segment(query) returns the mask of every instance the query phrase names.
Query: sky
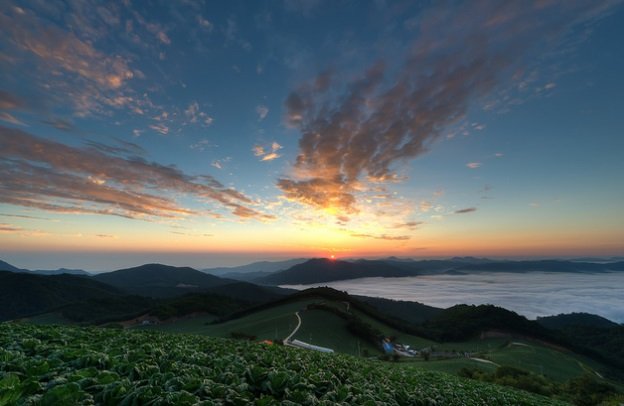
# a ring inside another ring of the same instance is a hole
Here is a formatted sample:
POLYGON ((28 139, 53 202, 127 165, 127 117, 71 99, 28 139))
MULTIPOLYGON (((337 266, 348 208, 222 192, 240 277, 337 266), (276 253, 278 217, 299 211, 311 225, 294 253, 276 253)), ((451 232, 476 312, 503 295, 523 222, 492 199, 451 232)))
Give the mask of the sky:
POLYGON ((199 1, 4 1, 0 6, 0 202, 0 259, 27 268, 77 267, 97 271, 154 262, 203 267, 241 264, 256 260, 301 257, 435 257, 461 255, 528 257, 612 256, 624 254, 624 159, 624 89, 623 6, 621 1, 400 1, 310 0, 205 2, 199 1))

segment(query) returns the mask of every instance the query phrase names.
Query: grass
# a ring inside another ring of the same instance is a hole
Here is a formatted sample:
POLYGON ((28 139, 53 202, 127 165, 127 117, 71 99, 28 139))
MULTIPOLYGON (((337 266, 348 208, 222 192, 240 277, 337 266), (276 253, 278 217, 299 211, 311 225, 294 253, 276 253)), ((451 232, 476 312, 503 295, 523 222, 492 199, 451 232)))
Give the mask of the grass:
POLYGON ((518 340, 511 343, 504 348, 493 350, 487 354, 488 359, 499 364, 511 366, 539 374, 542 374, 558 382, 562 382, 581 375, 585 372, 589 372, 595 375, 595 369, 601 367, 597 363, 572 353, 540 345, 530 341, 522 341, 518 340))
POLYGON ((304 311, 299 313, 302 320, 302 325, 293 338, 312 344, 330 348, 337 352, 353 355, 360 355, 367 352, 370 354, 380 354, 380 350, 371 344, 360 339, 355 336, 347 329, 345 320, 330 312, 318 309, 304 311))
MULTIPOLYGON (((158 325, 136 327, 143 329, 221 337, 231 337, 232 332, 243 333, 260 339, 282 340, 294 329, 297 323, 295 312, 299 310, 302 323, 300 329, 293 338, 313 344, 330 348, 337 352, 347 354, 376 356, 381 354, 380 350, 373 345, 354 336, 346 327, 346 321, 335 314, 321 309, 304 310, 309 303, 322 303, 346 312, 346 305, 341 302, 334 302, 323 299, 307 299, 292 303, 284 304, 222 323, 212 324, 214 316, 201 316, 158 325)), ((604 369, 600 364, 581 356, 546 346, 534 341, 504 338, 475 339, 461 342, 438 343, 419 337, 403 333, 351 307, 351 312, 386 335, 396 337, 396 341, 417 348, 434 347, 434 351, 453 351, 474 353, 475 357, 484 358, 496 364, 489 364, 465 358, 423 361, 422 358, 402 359, 397 365, 404 367, 410 366, 422 370, 440 371, 455 374, 463 367, 476 368, 491 372, 499 365, 512 366, 545 376, 557 382, 562 382, 589 372, 596 375, 595 371, 604 369)), ((54 316, 42 317, 39 322, 55 323, 54 316)))
POLYGON ((253 336, 259 339, 280 340, 285 338, 296 327, 297 323, 295 312, 304 308, 309 303, 316 302, 313 300, 309 300, 294 303, 290 303, 256 312, 252 314, 244 316, 240 318, 216 324, 212 324, 200 318, 181 320, 173 323, 143 327, 153 330, 156 330, 204 335, 216 337, 231 337, 232 332, 244 333, 253 336))

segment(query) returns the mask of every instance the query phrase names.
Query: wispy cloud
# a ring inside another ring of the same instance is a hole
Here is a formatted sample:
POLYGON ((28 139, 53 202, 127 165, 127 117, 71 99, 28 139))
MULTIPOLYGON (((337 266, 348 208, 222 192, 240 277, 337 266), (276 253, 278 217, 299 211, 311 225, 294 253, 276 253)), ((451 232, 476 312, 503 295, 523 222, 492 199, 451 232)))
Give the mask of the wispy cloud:
POLYGON ((258 119, 261 121, 265 119, 269 112, 269 108, 266 106, 262 105, 258 105, 256 108, 256 112, 258 116, 258 119))
POLYGON ((414 230, 418 228, 418 226, 422 225, 424 223, 421 221, 412 221, 408 222, 402 223, 397 223, 392 226, 392 228, 399 229, 403 228, 405 229, 414 230))
POLYGON ((281 154, 278 153, 279 150, 283 148, 280 144, 274 141, 269 147, 264 147, 259 145, 253 146, 252 150, 255 156, 260 157, 260 161, 271 161, 281 157, 281 154))
POLYGON ((482 166, 483 165, 479 162, 470 162, 466 164, 466 168, 467 167, 471 169, 476 169, 482 166))
MULTIPOLYGON (((21 57, 11 60, 13 64, 25 63, 28 68, 19 72, 39 88, 40 95, 45 97, 48 104, 61 100, 72 105, 77 114, 85 115, 100 110, 105 106, 114 108, 126 105, 131 100, 123 89, 125 83, 135 77, 135 73, 131 67, 127 58, 119 55, 109 55, 95 48, 92 39, 96 27, 89 26, 82 15, 70 14, 74 18, 72 31, 65 30, 29 10, 7 7, 0 14, 0 24, 3 28, 3 33, 12 40, 5 43, 9 51, 21 57)), ((47 10, 53 13, 53 6, 47 10)))
POLYGON ((61 118, 55 117, 45 120, 43 120, 42 123, 47 124, 59 130, 67 132, 71 132, 75 130, 73 123, 67 120, 61 118))
POLYGON ((7 112, 0 112, 0 120, 16 125, 22 126, 26 124, 14 116, 7 112))
POLYGON ((464 214, 471 213, 477 211, 477 208, 473 207, 469 207, 471 208, 466 208, 457 210, 453 213, 457 214, 464 214))
POLYGON ((350 237, 363 238, 393 241, 403 241, 408 240, 412 237, 404 235, 395 236, 383 234, 379 235, 368 234, 364 233, 352 233, 350 237))
POLYGON ((6 91, 0 90, 0 109, 5 110, 10 110, 22 108, 24 107, 24 103, 21 99, 14 95, 6 91))
POLYGON ((405 162, 425 153, 434 140, 445 134, 446 128, 464 119, 470 103, 494 91, 500 84, 509 82, 514 68, 523 61, 524 56, 553 44, 574 24, 586 22, 612 7, 601 3, 569 2, 561 4, 545 4, 537 1, 501 4, 497 1, 467 2, 453 8, 436 6, 424 12, 417 25, 418 31, 404 59, 396 63, 388 60, 373 63, 358 75, 324 72, 293 90, 285 101, 287 124, 300 130, 299 152, 293 174, 278 179, 277 185, 288 199, 321 209, 331 209, 337 213, 358 213, 359 196, 367 183, 394 183, 403 179, 397 172, 405 162))
POLYGON ((105 148, 90 147, 81 149, 38 137, 19 130, 0 127, 0 202, 15 205, 65 213, 89 213, 115 215, 131 218, 151 219, 160 217, 171 218, 202 214, 203 210, 180 205, 172 196, 185 195, 193 197, 200 202, 228 210, 237 217, 267 220, 273 218, 250 207, 255 203, 250 198, 232 188, 226 187, 210 175, 191 176, 172 166, 164 166, 135 156, 127 158, 113 154, 105 148))
POLYGON ((0 223, 0 233, 13 233, 23 231, 23 230, 21 227, 15 226, 8 224, 4 223, 0 223))
POLYGON ((202 139, 195 143, 190 145, 190 148, 195 150, 202 151, 203 151, 209 148, 215 147, 217 146, 210 141, 211 140, 206 139, 202 139))
POLYGON ((160 123, 155 123, 157 124, 153 124, 149 125, 149 128, 163 135, 167 135, 169 132, 169 127, 164 124, 160 123))

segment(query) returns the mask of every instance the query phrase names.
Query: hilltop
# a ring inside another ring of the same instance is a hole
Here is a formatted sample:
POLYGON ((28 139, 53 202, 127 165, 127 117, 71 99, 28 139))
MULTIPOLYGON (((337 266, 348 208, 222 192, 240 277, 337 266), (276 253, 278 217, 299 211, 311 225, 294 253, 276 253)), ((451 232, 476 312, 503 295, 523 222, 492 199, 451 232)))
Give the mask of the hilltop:
POLYGON ((359 261, 355 263, 341 260, 323 259, 312 259, 300 264, 295 265, 288 269, 280 272, 273 273, 267 276, 256 279, 253 282, 264 284, 284 285, 309 284, 368 277, 397 277, 412 276, 416 274, 411 270, 401 268, 383 261, 359 261))
POLYGON ((146 264, 137 267, 129 268, 96 275, 94 279, 108 284, 124 290, 131 293, 155 297, 161 297, 174 296, 183 292, 185 293, 226 284, 231 282, 231 281, 203 273, 188 267, 177 267, 160 264, 146 264))

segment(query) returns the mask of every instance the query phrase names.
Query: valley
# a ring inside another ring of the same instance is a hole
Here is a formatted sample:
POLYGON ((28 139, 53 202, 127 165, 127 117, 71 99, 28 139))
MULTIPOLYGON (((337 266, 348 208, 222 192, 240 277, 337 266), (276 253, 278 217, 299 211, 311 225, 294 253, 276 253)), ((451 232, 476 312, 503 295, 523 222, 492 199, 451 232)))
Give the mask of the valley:
MULTIPOLYGON (((3 316, 5 322, 0 329, 57 327, 68 328, 95 326, 119 334, 162 334, 187 337, 180 340, 192 340, 207 337, 250 345, 278 347, 290 346, 295 353, 315 353, 314 348, 335 353, 321 356, 331 357, 339 354, 403 373, 443 373, 467 379, 497 383, 562 400, 572 400, 574 395, 570 387, 575 380, 586 379, 589 385, 598 385, 613 397, 622 389, 624 354, 610 350, 622 337, 623 326, 598 316, 567 314, 534 321, 500 307, 488 305, 458 305, 443 309, 414 302, 353 295, 327 287, 294 290, 245 282, 207 274, 190 268, 179 268, 155 263, 94 276, 31 274, 24 270, 0 272, 5 301, 3 316), (582 326, 591 326, 591 332, 601 331, 612 340, 596 346, 595 338, 582 326), (21 307, 16 292, 29 293, 28 304, 21 307)), ((293 269, 304 272, 319 261, 294 264, 293 269)), ((358 272, 359 264, 355 261, 348 272, 358 272)), ((362 272, 368 276, 373 268, 368 263, 362 272)))

